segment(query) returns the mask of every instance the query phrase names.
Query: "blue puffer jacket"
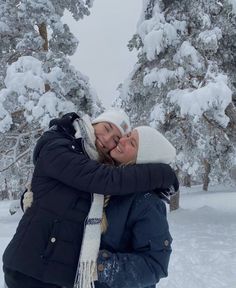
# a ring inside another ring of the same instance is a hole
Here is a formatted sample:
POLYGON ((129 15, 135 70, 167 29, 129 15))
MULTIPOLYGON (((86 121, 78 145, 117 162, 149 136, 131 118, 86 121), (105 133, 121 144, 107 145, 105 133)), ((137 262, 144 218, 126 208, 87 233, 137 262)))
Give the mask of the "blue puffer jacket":
POLYGON ((95 282, 96 288, 155 288, 155 284, 159 282, 160 278, 167 277, 167 272, 169 260, 171 252, 171 245, 172 239, 169 230, 168 223, 166 217, 166 208, 164 203, 156 194, 150 193, 144 193, 137 195, 131 195, 123 197, 115 196, 111 198, 109 205, 106 209, 108 224, 108 228, 106 232, 102 237, 101 248, 98 259, 98 278, 99 282, 95 282))
POLYGON ((23 273, 44 282, 66 287, 73 287, 74 279, 77 267, 85 221, 91 205, 92 193, 115 195, 124 195, 129 193, 140 192, 160 187, 166 188, 176 183, 176 176, 168 165, 160 164, 138 165, 120 168, 108 166, 89 159, 86 154, 83 147, 83 139, 76 139, 63 127, 45 132, 38 142, 34 151, 35 167, 32 182, 32 190, 34 194, 34 201, 32 207, 28 209, 20 221, 14 236, 3 255, 3 263, 6 268, 23 273))

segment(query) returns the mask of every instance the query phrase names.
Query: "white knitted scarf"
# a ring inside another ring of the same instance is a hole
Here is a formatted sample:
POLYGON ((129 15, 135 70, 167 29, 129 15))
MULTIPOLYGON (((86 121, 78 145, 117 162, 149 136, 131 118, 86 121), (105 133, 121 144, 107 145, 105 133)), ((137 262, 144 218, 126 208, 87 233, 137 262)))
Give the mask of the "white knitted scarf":
MULTIPOLYGON (((82 243, 78 265, 75 279, 74 284, 74 288, 89 288, 94 287, 94 284, 96 272, 96 263, 100 245, 101 233, 101 224, 103 209, 104 200, 104 196, 97 194, 93 194, 93 199, 91 207, 88 215, 85 221, 85 226, 82 243)), ((93 127, 90 120, 89 116, 86 115, 81 118, 74 121, 73 125, 76 131, 75 137, 78 138, 82 137, 84 141, 84 147, 89 157, 94 160, 98 160, 98 153, 95 144, 95 136, 93 127)))

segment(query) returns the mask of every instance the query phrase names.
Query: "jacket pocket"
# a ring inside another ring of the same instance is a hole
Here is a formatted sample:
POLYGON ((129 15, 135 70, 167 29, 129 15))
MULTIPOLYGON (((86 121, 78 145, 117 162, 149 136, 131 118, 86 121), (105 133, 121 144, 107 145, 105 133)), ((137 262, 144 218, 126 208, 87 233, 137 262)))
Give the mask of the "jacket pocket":
POLYGON ((71 266, 72 268, 70 269, 74 269, 78 265, 79 253, 80 249, 79 251, 80 246, 75 244, 62 241, 58 241, 53 252, 50 257, 50 261, 51 261, 63 264, 64 265, 71 266))

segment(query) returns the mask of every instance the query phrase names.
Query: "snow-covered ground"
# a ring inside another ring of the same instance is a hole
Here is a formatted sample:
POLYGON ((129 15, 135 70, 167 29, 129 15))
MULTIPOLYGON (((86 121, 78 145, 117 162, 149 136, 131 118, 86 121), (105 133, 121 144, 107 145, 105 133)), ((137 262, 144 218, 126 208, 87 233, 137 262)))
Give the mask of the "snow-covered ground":
MULTIPOLYGON (((171 258, 169 273, 169 277, 160 281, 158 288, 236 288, 236 188, 216 187, 212 187, 208 193, 201 191, 200 187, 195 187, 191 189, 182 189, 181 196, 181 208, 177 211, 173 212, 168 215, 171 233, 174 239, 173 244, 173 252, 171 258)), ((0 253, 1 256, 14 231, 21 216, 21 211, 11 217, 8 212, 10 201, 2 201, 0 204, 0 253)), ((0 269, 0 288, 3 288, 3 275, 0 269)))

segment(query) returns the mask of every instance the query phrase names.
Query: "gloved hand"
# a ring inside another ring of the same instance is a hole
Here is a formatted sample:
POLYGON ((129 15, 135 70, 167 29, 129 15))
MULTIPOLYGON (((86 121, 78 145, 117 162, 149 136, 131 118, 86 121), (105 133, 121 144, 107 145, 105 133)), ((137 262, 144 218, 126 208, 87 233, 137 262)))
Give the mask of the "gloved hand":
POLYGON ((174 173, 173 177, 174 175, 173 183, 169 188, 165 189, 156 189, 155 192, 156 193, 160 196, 159 197, 169 204, 170 204, 170 198, 176 194, 179 190, 179 182, 177 177, 175 173, 174 173))
POLYGON ((27 188, 26 192, 23 194, 22 199, 22 207, 24 214, 28 208, 32 206, 33 200, 33 192, 31 191, 32 190, 27 188))
POLYGON ((63 115, 61 118, 56 118, 51 120, 49 124, 49 128, 55 126, 59 129, 60 129, 73 136, 75 135, 76 131, 73 126, 73 123, 75 119, 80 118, 80 116, 73 112, 63 115))

